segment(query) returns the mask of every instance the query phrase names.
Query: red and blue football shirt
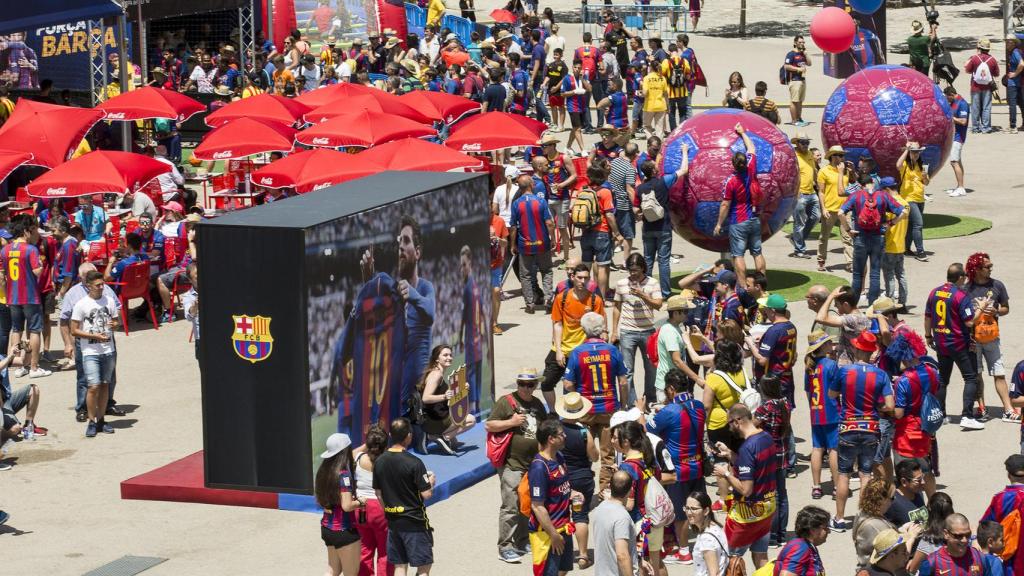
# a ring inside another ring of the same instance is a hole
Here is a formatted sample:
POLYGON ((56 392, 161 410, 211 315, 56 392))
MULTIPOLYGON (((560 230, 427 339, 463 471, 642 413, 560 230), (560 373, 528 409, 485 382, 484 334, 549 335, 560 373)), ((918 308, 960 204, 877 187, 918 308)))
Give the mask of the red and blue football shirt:
POLYGON ((950 355, 967 349, 970 344, 971 332, 967 324, 973 317, 973 312, 968 294, 951 283, 947 282, 931 291, 927 300, 925 311, 926 320, 930 321, 936 350, 941 355, 950 355))
POLYGON ((582 82, 578 81, 572 74, 568 74, 562 79, 561 88, 561 93, 564 97, 566 111, 570 113, 582 113, 585 105, 585 94, 574 94, 573 92, 578 88, 582 87, 582 82))
MULTIPOLYGON (((340 504, 333 507, 329 510, 324 510, 321 523, 321 526, 335 532, 346 531, 354 529, 353 512, 345 512, 340 504)), ((341 492, 349 492, 355 499, 355 487, 350 472, 345 469, 339 470, 339 488, 341 492)))
POLYGON ((533 194, 524 194, 512 203, 510 226, 517 229, 516 240, 520 255, 534 255, 550 251, 551 242, 546 222, 551 220, 551 215, 546 201, 533 194))
POLYGON ((70 278, 72 285, 78 281, 78 268, 80 261, 80 257, 77 250, 78 246, 78 242, 74 237, 68 236, 61 245, 58 251, 57 262, 53 268, 54 280, 55 285, 61 284, 65 279, 70 278))
POLYGON ((608 123, 617 128, 624 128, 628 126, 629 122, 629 115, 628 98, 624 92, 616 92, 609 96, 610 105, 606 113, 606 118, 608 123))
POLYGON ((880 417, 878 406, 883 404, 885 397, 894 395, 889 375, 878 367, 868 364, 858 362, 853 364, 839 367, 836 373, 836 378, 830 383, 830 389, 840 392, 842 415, 840 432, 862 431, 878 434, 880 417))
POLYGON ((796 350, 797 331, 795 325, 788 321, 772 324, 763 335, 760 341, 759 349, 761 354, 767 357, 767 364, 763 365, 758 362, 754 362, 754 376, 759 380, 767 373, 779 377, 781 389, 784 395, 792 404, 794 389, 794 382, 793 367, 797 357, 796 350))
POLYGON ((748 504, 760 501, 773 496, 777 489, 776 474, 779 463, 775 444, 770 434, 761 431, 746 439, 737 452, 734 465, 737 478, 742 481, 753 481, 753 488, 751 494, 746 497, 742 497, 737 494, 736 498, 748 504))
POLYGON ((722 199, 730 205, 727 222, 728 225, 740 224, 757 216, 752 194, 751 187, 756 184, 756 156, 755 152, 749 152, 747 170, 744 175, 732 174, 726 182, 722 199))
POLYGON ((481 329, 483 322, 480 295, 473 278, 469 277, 466 282, 463 292, 463 304, 462 321, 464 330, 463 341, 465 352, 465 363, 468 364, 482 361, 482 342, 481 329))
POLYGON ((838 401, 828 395, 829 385, 837 376, 838 366, 836 362, 830 358, 824 357, 817 360, 814 370, 805 372, 805 390, 807 394, 811 422, 812 426, 838 424, 840 420, 838 401))
POLYGON ((896 429, 893 447, 898 454, 912 458, 923 458, 931 453, 931 435, 925 434, 921 429, 921 412, 925 393, 937 394, 940 380, 939 375, 933 366, 921 361, 918 365, 907 370, 897 379, 894 386, 895 398, 895 407, 904 409, 904 416, 895 422, 896 429))
POLYGON ((40 304, 41 301, 37 277, 32 270, 43 268, 39 251, 36 247, 19 238, 4 247, 0 253, 0 262, 6 277, 7 305, 40 304))
MULTIPOLYGON (((555 460, 548 460, 538 453, 532 461, 528 471, 528 479, 531 501, 544 505, 554 528, 559 529, 568 524, 570 520, 570 505, 571 489, 567 472, 562 455, 558 454, 555 460)), ((531 512, 529 520, 530 529, 534 531, 539 530, 540 526, 535 516, 531 512)))
POLYGON ((566 358, 566 368, 563 379, 573 383, 576 391, 593 402, 591 413, 600 414, 610 414, 616 411, 619 406, 617 379, 628 374, 621 353, 616 346, 599 339, 589 339, 574 348, 566 358))
POLYGON ((824 576, 824 570, 822 561, 816 547, 808 541, 802 538, 796 538, 785 544, 778 556, 773 569, 773 576, 779 576, 783 571, 788 572, 796 576, 824 576))
POLYGON ((665 446, 668 450, 675 468, 678 482, 685 482, 703 477, 703 440, 706 418, 706 411, 703 403, 693 398, 692 394, 682 393, 677 395, 651 419, 647 423, 648 430, 664 440, 665 446))

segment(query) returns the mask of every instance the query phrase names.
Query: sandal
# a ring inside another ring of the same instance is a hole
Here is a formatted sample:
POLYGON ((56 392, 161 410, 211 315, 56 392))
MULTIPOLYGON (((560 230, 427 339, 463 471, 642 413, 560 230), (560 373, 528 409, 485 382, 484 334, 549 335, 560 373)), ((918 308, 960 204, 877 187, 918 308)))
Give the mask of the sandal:
POLYGON ((819 260, 818 263, 818 271, 822 272, 826 272, 827 270, 825 266, 825 261, 819 260))
POLYGON ((593 566, 593 561, 588 557, 582 556, 578 556, 575 561, 576 561, 577 565, 580 570, 585 570, 593 566))

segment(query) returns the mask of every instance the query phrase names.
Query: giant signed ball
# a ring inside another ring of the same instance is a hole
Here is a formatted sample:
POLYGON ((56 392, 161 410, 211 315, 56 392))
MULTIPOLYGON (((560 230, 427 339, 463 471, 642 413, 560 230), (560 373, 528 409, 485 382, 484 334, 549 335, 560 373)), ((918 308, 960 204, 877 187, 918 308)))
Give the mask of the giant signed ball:
POLYGON ((761 211, 762 240, 766 240, 779 230, 792 213, 798 188, 798 172, 795 153, 787 136, 772 123, 760 116, 736 109, 718 108, 699 114, 682 123, 665 141, 660 174, 676 172, 682 163, 682 144, 688 145, 689 172, 687 177, 676 182, 670 190, 670 212, 674 230, 685 239, 699 247, 716 252, 729 251, 728 226, 724 227, 720 236, 713 236, 725 185, 734 171, 731 162, 734 151, 746 152, 743 141, 734 128, 737 123, 741 124, 754 145, 757 159, 757 179, 761 188, 763 201, 761 211))
POLYGON ((847 159, 855 162, 864 154, 868 152, 878 165, 879 174, 897 177, 896 162, 908 141, 916 141, 923 146, 922 160, 933 176, 948 159, 954 133, 952 111, 944 94, 928 77, 908 67, 888 65, 878 65, 861 70, 848 78, 834 91, 828 100, 823 114, 822 131, 823 149, 839 144, 847 150, 847 159))

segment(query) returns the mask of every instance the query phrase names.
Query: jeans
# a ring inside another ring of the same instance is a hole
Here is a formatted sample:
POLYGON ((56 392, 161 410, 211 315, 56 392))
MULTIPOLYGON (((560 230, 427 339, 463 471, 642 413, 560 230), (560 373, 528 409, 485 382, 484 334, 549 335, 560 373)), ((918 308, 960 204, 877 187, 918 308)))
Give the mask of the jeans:
POLYGON ((683 115, 682 120, 684 121, 692 117, 692 112, 691 103, 692 93, 683 98, 683 115))
POLYGON ((550 301, 553 296, 553 282, 552 259, 550 251, 537 254, 529 255, 519 254, 520 277, 523 287, 523 295, 525 303, 532 306, 543 305, 550 301), (541 273, 543 289, 536 285, 536 275, 538 271, 541 273))
MULTIPOLYGON (((654 329, 643 331, 633 331, 621 330, 619 334, 619 341, 618 346, 623 358, 623 362, 627 371, 627 379, 631 391, 634 390, 635 356, 639 349, 644 367, 644 395, 650 399, 656 398, 655 377, 656 370, 647 353, 646 343, 650 335, 654 333, 654 329)), ((625 403, 627 399, 620 398, 620 402, 625 403)))
POLYGON ((909 211, 909 224, 905 244, 907 252, 911 250, 912 244, 916 249, 916 254, 924 254, 923 241, 923 215, 925 206, 923 202, 910 202, 908 205, 909 211))
POLYGON ((658 231, 646 231, 648 224, 645 223, 645 229, 643 233, 643 243, 644 255, 648 271, 653 272, 655 255, 657 255, 658 275, 663 298, 668 298, 671 294, 671 266, 670 261, 672 241, 672 230, 658 231))
POLYGON ((992 93, 988 89, 971 93, 971 122, 974 127, 972 131, 986 133, 991 132, 991 111, 992 93))
POLYGON ((670 98, 668 101, 668 118, 671 131, 677 127, 677 115, 678 113, 679 123, 681 123, 686 119, 687 107, 687 98, 679 97, 681 98, 670 98))
MULTIPOLYGON (((592 91, 591 95, 593 103, 598 103, 605 98, 608 88, 606 79, 597 79, 592 84, 592 91)), ((604 112, 600 109, 596 109, 596 126, 591 126, 594 128, 599 128, 604 124, 605 120, 604 112)), ((589 107, 590 101, 586 101, 587 107, 584 112, 584 124, 586 127, 590 119, 590 112, 589 107)))
POLYGON ((884 253, 882 256, 882 269, 884 281, 884 291, 885 295, 903 305, 907 303, 908 289, 907 277, 904 266, 904 254, 884 253))
MULTIPOLYGON (((74 348, 76 375, 76 412, 86 411, 86 395, 88 387, 84 369, 84 364, 80 346, 77 338, 75 338, 74 348)), ((107 407, 108 409, 116 405, 116 400, 114 400, 114 393, 117 380, 115 367, 111 381, 108 385, 108 398, 107 407)))
POLYGON ((1009 116, 1010 128, 1017 128, 1017 109, 1019 106, 1023 116, 1024 114, 1024 91, 1019 83, 1017 86, 1007 86, 1007 101, 1009 108, 1009 116))
POLYGON ((534 90, 535 116, 537 120, 543 122, 550 122, 550 116, 546 107, 547 93, 546 87, 542 84, 539 88, 536 86, 534 90))
POLYGON ((817 194, 800 194, 795 205, 793 216, 793 225, 791 237, 791 241, 797 254, 806 252, 806 242, 810 234, 815 223, 820 220, 821 212, 817 194))
POLYGON ((521 470, 512 470, 507 465, 498 470, 500 486, 501 502, 499 513, 499 528, 498 545, 499 551, 515 549, 521 551, 525 549, 528 542, 528 528, 527 519, 519 513, 517 488, 525 472, 521 470))
POLYGON ((973 417, 973 406, 976 396, 977 382, 973 359, 973 353, 969 348, 949 354, 938 354, 938 358, 940 378, 940 385, 938 398, 945 414, 949 414, 946 405, 946 394, 953 365, 956 365, 964 381, 964 386, 961 417, 973 417))
POLYGON ((788 494, 786 486, 786 471, 785 466, 780 465, 776 471, 777 495, 777 507, 775 515, 772 519, 771 536, 771 540, 775 542, 781 543, 786 541, 786 533, 788 522, 789 505, 788 500, 788 494))
POLYGON ((873 303, 880 293, 881 256, 884 250, 884 236, 877 234, 862 234, 854 236, 853 243, 854 256, 853 254, 852 290, 853 294, 860 295, 863 288, 864 269, 867 265, 869 269, 868 303, 873 303))

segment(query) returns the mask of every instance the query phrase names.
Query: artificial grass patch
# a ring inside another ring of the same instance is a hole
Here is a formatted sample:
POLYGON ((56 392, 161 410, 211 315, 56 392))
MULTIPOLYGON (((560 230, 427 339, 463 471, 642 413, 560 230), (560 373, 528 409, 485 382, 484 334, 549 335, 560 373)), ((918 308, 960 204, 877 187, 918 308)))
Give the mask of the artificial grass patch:
MULTIPOLYGON (((984 219, 968 216, 944 214, 934 214, 924 213, 924 240, 932 240, 972 235, 992 228, 992 222, 984 219)), ((815 224, 808 241, 817 240, 819 236, 819 224, 815 224)), ((787 222, 783 227, 783 232, 788 235, 792 230, 792 222, 787 222)), ((832 228, 831 237, 839 238, 838 224, 832 228)))
MULTIPOLYGON (((777 269, 767 269, 769 292, 773 294, 778 294, 782 296, 789 302, 802 300, 806 295, 807 290, 811 285, 822 284, 830 290, 840 286, 849 284, 849 280, 845 278, 831 274, 807 270, 777 269)), ((689 270, 673 274, 672 285, 676 291, 678 280, 692 272, 689 270)))

